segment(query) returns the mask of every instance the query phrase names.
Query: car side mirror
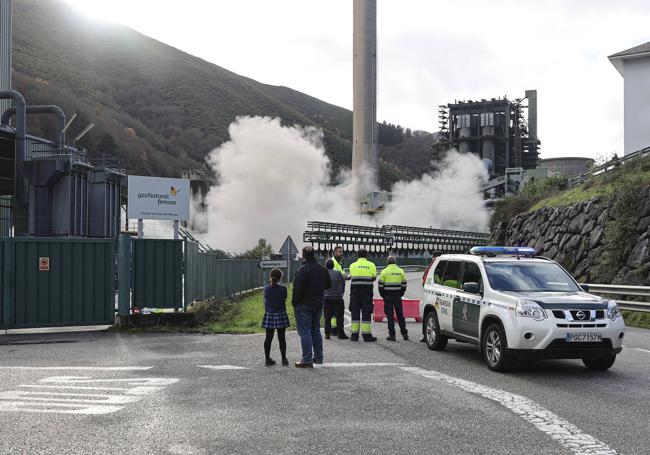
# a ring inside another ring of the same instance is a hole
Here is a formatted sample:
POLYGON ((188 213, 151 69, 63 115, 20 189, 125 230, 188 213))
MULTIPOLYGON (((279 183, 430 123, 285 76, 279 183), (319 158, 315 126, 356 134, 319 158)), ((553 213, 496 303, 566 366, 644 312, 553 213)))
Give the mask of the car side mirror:
POLYGON ((475 294, 479 294, 480 292, 480 287, 478 283, 474 282, 467 282, 463 284, 463 291, 467 293, 475 294))
POLYGON ((587 284, 580 284, 580 288, 585 292, 589 292, 589 285, 587 284))

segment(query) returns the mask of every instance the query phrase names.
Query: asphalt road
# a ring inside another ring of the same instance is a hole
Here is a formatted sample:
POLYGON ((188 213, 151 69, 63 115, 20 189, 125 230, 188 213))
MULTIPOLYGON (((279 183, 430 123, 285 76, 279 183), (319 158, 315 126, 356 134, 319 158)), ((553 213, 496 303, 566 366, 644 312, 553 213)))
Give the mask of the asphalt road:
MULTIPOLYGON (((374 344, 334 340, 325 341, 325 366, 309 370, 263 366, 262 336, 87 333, 0 336, 0 453, 35 454, 83 453, 194 454, 306 453, 415 454, 427 453, 492 454, 650 453, 647 443, 650 395, 650 331, 628 328, 624 350, 610 372, 590 372, 577 361, 549 361, 519 364, 517 369, 504 375, 488 371, 475 347, 451 341, 444 352, 431 352, 419 341, 420 325, 410 322, 411 341, 387 342, 385 324, 373 324, 380 341, 374 344)), ((290 358, 295 361, 300 354, 297 334, 288 334, 290 358)), ((419 274, 415 274, 408 297, 418 297, 419 274)))

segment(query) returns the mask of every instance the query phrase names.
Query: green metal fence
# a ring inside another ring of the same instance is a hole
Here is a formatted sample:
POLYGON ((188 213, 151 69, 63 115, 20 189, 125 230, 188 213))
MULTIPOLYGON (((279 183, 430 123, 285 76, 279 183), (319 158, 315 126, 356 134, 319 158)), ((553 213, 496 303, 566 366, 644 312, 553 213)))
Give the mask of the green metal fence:
POLYGON ((167 308, 179 308, 183 306, 183 241, 179 240, 151 239, 132 239, 132 260, 133 286, 132 307, 167 308))
POLYGON ((114 241, 109 239, 14 238, 3 240, 3 262, 2 273, 3 287, 4 325, 15 328, 101 324, 112 324, 114 320, 115 297, 114 280, 114 241))
POLYGON ((219 259, 215 254, 200 252, 197 244, 188 240, 185 244, 185 306, 193 302, 210 298, 219 298, 231 296, 244 291, 260 287, 264 282, 264 272, 258 268, 258 260, 243 260, 219 259))
POLYGON ((5 317, 5 307, 4 303, 6 299, 5 294, 8 294, 10 290, 8 285, 6 285, 5 280, 5 246, 6 240, 0 238, 0 328, 6 328, 5 317))

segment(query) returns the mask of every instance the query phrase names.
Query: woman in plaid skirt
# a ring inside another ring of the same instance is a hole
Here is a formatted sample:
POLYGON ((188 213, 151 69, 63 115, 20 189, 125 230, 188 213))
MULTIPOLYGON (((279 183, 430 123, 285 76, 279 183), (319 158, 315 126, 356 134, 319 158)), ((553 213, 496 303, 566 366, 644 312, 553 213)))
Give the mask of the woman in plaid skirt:
POLYGON ((286 350, 285 329, 290 326, 286 308, 287 288, 279 283, 283 275, 281 270, 275 268, 270 271, 271 284, 264 286, 264 295, 265 313, 261 326, 266 329, 266 338, 264 343, 265 359, 265 366, 273 366, 276 362, 270 356, 271 345, 274 335, 274 331, 277 330, 279 343, 283 366, 288 366, 288 360, 286 356, 286 350))

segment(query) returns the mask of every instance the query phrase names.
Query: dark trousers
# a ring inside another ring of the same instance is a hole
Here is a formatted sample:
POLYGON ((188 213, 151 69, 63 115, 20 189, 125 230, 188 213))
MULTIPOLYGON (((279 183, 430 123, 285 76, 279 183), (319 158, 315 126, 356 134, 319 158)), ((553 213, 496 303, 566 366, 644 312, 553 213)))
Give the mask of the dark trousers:
POLYGON ((304 305, 298 305, 294 307, 297 329, 301 341, 302 353, 302 361, 305 363, 313 363, 314 361, 323 362, 323 346, 320 328, 320 321, 322 313, 322 309, 318 308, 314 308, 304 305))
POLYGON ((336 328, 340 337, 344 332, 344 302, 342 298, 334 299, 326 299, 324 301, 324 330, 326 335, 330 335, 332 327, 332 318, 336 318, 336 328))
POLYGON ((388 324, 389 335, 395 336, 395 324, 393 315, 395 314, 397 318, 401 334, 403 335, 407 334, 406 324, 403 312, 402 300, 400 296, 392 296, 384 295, 384 311, 386 315, 388 324))
MULTIPOLYGON (((272 341, 274 337, 274 332, 276 329, 266 329, 266 337, 264 343, 264 347, 265 355, 266 359, 270 359, 270 353, 272 341)), ((278 337, 279 345, 282 359, 286 359, 286 349, 285 328, 277 328, 278 337)))
POLYGON ((371 321, 373 309, 373 289, 371 288, 368 290, 358 290, 352 289, 350 296, 351 330, 352 334, 358 334, 360 329, 363 334, 371 334, 371 321))

